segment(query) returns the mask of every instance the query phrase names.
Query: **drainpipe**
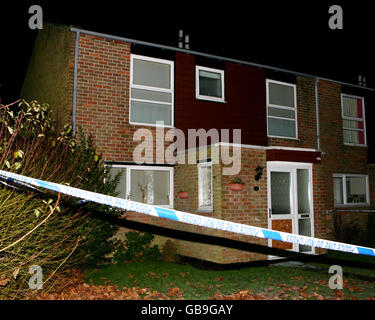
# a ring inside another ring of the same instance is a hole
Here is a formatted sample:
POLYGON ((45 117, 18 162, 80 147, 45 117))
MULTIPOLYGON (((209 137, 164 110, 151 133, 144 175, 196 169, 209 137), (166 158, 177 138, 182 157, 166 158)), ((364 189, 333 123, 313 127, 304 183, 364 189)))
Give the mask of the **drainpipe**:
POLYGON ((319 95, 318 91, 319 79, 317 76, 315 83, 315 93, 316 111, 316 117, 317 135, 317 150, 320 151, 321 151, 320 140, 320 129, 319 112, 319 95))
POLYGON ((75 44, 74 69, 73 90, 73 94, 72 113, 72 129, 73 135, 75 138, 76 134, 76 117, 77 107, 76 103, 77 93, 77 81, 78 61, 78 53, 79 45, 80 31, 78 30, 77 29, 76 34, 75 44))

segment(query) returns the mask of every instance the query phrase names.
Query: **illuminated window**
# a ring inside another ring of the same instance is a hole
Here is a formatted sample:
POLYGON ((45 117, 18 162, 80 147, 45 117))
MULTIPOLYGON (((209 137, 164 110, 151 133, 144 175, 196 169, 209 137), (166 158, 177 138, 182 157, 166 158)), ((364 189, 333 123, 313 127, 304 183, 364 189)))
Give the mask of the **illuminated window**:
POLYGON ((343 130, 343 140, 344 144, 353 145, 365 146, 366 144, 365 119, 364 106, 364 100, 362 97, 358 97, 346 95, 342 95, 342 108, 343 130))

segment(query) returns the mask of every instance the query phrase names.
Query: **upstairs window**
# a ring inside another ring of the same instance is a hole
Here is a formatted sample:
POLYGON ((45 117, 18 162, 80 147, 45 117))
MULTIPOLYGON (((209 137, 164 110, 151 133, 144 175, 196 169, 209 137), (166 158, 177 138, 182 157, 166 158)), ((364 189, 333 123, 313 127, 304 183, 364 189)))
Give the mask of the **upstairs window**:
POLYGON ((271 137, 297 139, 297 125, 296 102, 296 85, 270 80, 266 80, 267 100, 267 120, 268 136, 271 137))
POLYGON ((173 120, 174 82, 173 76, 174 72, 174 62, 170 61, 135 55, 131 55, 131 75, 130 106, 130 123, 135 124, 141 124, 156 125, 156 122, 161 121, 167 126, 171 127, 174 125, 173 120))
POLYGON ((351 145, 365 146, 366 144, 365 122, 364 109, 364 98, 360 97, 346 95, 342 95, 342 108, 343 130, 343 140, 344 144, 351 145))
POLYGON ((224 70, 214 69, 200 66, 196 66, 196 98, 199 99, 220 102, 224 102, 224 70))

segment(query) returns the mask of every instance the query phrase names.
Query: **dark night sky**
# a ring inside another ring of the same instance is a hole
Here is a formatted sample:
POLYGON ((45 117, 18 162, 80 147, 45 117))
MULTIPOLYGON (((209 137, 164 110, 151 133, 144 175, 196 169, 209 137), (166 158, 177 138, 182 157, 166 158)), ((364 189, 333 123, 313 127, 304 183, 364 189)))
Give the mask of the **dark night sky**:
POLYGON ((357 83, 358 74, 366 75, 368 87, 375 87, 374 56, 374 15, 368 1, 362 4, 358 1, 345 2, 341 1, 301 1, 297 3, 282 1, 275 2, 263 1, 256 4, 252 1, 175 1, 173 6, 167 2, 121 1, 108 0, 99 2, 86 1, 18 1, 2 1, 0 5, 1 58, 0 67, 0 96, 5 104, 11 102, 19 97, 19 93, 31 53, 37 30, 29 30, 28 23, 29 18, 28 9, 32 4, 40 4, 43 10, 44 21, 70 24, 89 30, 174 46, 177 46, 178 29, 182 29, 190 35, 191 50, 215 54, 288 69, 352 83, 357 83), (344 30, 330 30, 328 26, 328 7, 334 4, 342 5, 344 15, 344 30))

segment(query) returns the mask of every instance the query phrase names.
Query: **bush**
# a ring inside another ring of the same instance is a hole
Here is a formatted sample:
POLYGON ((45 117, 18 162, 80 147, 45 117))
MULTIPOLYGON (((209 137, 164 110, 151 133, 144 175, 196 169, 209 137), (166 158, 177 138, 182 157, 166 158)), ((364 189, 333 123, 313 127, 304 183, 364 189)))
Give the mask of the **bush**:
POLYGON ((333 227, 331 230, 331 234, 333 237, 335 241, 346 243, 351 243, 358 242, 361 236, 362 231, 358 224, 357 225, 358 219, 355 219, 349 222, 345 223, 342 220, 342 216, 339 212, 335 212, 333 215, 333 227))
POLYGON ((116 263, 133 262, 139 262, 146 261, 159 260, 161 256, 160 251, 157 245, 151 246, 151 244, 154 239, 154 235, 150 233, 144 232, 139 232, 133 231, 126 233, 124 242, 120 241, 119 240, 117 249, 114 255, 114 260, 116 263))
MULTIPOLYGON (((43 194, 27 190, 13 189, 0 183, 0 298, 19 298, 28 293, 29 267, 37 264, 43 269, 44 290, 53 285, 51 279, 58 277, 59 272, 66 268, 88 264, 95 264, 105 261, 105 256, 115 249, 115 241, 108 241, 119 228, 92 216, 93 211, 118 216, 120 212, 101 205, 91 204, 77 205, 77 200, 65 195, 57 196, 55 192, 43 190, 43 194)), ((120 177, 111 178, 101 156, 97 154, 91 137, 86 138, 82 131, 79 132, 79 139, 73 138, 70 125, 65 126, 63 131, 57 132, 48 105, 41 105, 35 101, 29 103, 22 101, 17 105, 10 107, 0 107, 0 169, 17 173, 23 175, 110 195, 115 195, 116 186, 120 177)))
POLYGON ((375 214, 374 212, 370 212, 368 216, 368 220, 367 222, 366 229, 363 236, 363 245, 368 246, 374 248, 375 246, 375 214))
POLYGON ((173 241, 169 239, 164 243, 162 250, 161 257, 163 261, 173 263, 179 263, 180 261, 180 259, 178 255, 177 254, 177 249, 174 241, 173 241))

